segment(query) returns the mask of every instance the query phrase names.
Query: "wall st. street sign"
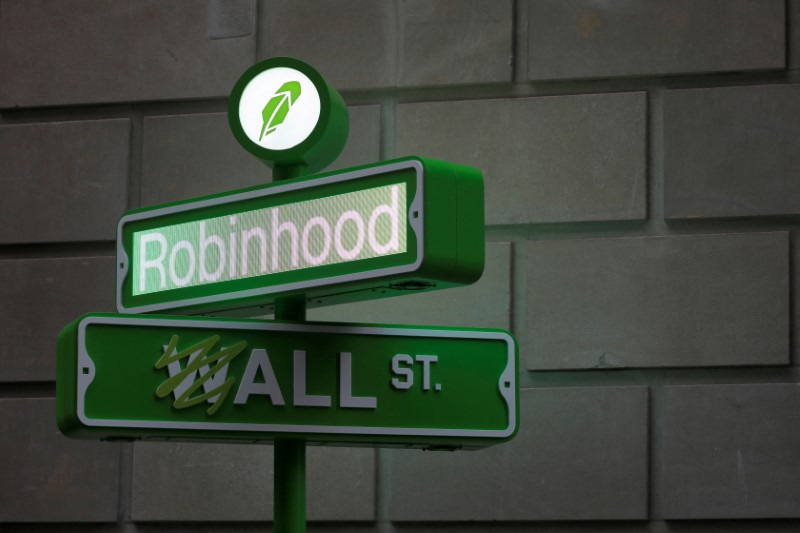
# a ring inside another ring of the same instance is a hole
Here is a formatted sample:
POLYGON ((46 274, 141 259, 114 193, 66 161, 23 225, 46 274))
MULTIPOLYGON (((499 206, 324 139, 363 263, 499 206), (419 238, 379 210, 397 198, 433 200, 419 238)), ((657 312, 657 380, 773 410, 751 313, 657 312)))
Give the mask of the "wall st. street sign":
POLYGON ((474 168, 428 159, 412 157, 352 169, 281 181, 273 184, 130 211, 119 222, 117 240, 117 308, 119 312, 220 313, 251 316, 268 314, 276 297, 292 294, 304 294, 309 307, 390 296, 413 290, 440 289, 473 282, 481 276, 484 260, 483 179, 474 168))
POLYGON ((301 439, 311 443, 353 443, 375 445, 406 445, 428 448, 479 448, 511 439, 518 425, 517 346, 512 336, 502 330, 316 323, 288 323, 238 319, 87 314, 68 326, 59 337, 57 389, 58 425, 66 435, 85 438, 208 439, 269 443, 277 438, 301 439))

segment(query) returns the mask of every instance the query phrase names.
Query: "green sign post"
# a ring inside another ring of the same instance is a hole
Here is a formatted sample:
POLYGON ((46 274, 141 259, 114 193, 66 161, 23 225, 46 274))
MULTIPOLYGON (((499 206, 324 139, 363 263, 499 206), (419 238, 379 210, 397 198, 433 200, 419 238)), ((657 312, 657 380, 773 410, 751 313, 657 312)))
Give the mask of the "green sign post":
POLYGON ((484 264, 483 175, 473 168, 416 156, 334 172, 315 174, 334 161, 345 145, 350 121, 343 98, 311 67, 293 58, 271 58, 252 66, 236 83, 229 99, 228 116, 233 135, 246 150, 272 168, 275 183, 127 212, 118 223, 116 304, 120 314, 88 314, 69 325, 59 335, 57 370, 57 423, 63 434, 79 438, 209 440, 239 442, 274 442, 275 532, 305 532, 305 446, 322 443, 417 447, 427 449, 476 449, 512 439, 518 428, 518 349, 512 336, 503 330, 412 326, 305 323, 305 308, 471 284, 481 276, 484 264), (154 312, 187 315, 275 316, 275 320, 143 315, 154 312))
POLYGON ((269 442, 288 438, 314 443, 342 443, 375 445, 404 445, 439 449, 479 448, 510 439, 517 429, 517 348, 512 336, 501 330, 310 323, 285 323, 261 320, 88 314, 64 329, 59 339, 58 423, 63 433, 74 437, 156 439, 174 438, 258 442, 269 442))

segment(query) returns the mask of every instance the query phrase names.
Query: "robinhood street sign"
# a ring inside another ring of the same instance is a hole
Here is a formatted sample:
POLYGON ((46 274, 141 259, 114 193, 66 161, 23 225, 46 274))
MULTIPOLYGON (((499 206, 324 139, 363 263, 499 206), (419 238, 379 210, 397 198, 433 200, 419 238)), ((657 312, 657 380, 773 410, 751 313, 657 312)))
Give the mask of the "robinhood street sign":
POLYGON ((334 442, 379 445, 407 445, 429 448, 479 448, 511 439, 518 424, 517 347, 513 337, 501 330, 338 324, 286 323, 255 320, 89 314, 68 326, 59 337, 57 393, 58 425, 65 434, 82 438, 207 439, 258 442, 290 437, 314 443, 334 442))
MULTIPOLYGON (((117 310, 124 313, 164 312, 189 314, 227 312, 239 316, 271 313, 275 297, 304 293, 309 307, 390 296, 412 290, 440 289, 475 282, 482 274, 484 259, 483 181, 480 172, 469 167, 420 158, 407 158, 343 171, 285 180, 269 185, 127 212, 119 222, 117 238, 117 310)), ((269 117, 263 125, 265 137, 271 124, 269 117)))

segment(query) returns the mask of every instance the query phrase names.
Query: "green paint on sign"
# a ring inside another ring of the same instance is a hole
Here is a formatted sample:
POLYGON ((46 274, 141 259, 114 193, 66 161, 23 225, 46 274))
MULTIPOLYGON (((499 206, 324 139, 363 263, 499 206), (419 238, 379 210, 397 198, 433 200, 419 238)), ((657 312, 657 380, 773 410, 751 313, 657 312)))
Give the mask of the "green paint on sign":
POLYGON ((282 85, 273 97, 269 100, 262 113, 263 124, 259 138, 259 142, 265 136, 275 131, 283 122, 297 99, 301 94, 301 84, 295 81, 289 81, 282 85))
MULTIPOLYGON (((155 365, 155 369, 162 369, 187 358, 184 369, 174 373, 156 389, 156 396, 162 398, 176 392, 173 407, 177 409, 184 409, 198 404, 206 400, 212 400, 212 405, 207 411, 208 415, 213 415, 223 403, 235 381, 232 377, 220 384, 216 384, 208 391, 201 395, 190 398, 193 393, 202 386, 207 388, 206 383, 211 383, 220 371, 226 368, 230 361, 246 347, 246 343, 239 342, 230 347, 221 349, 217 353, 206 356, 211 349, 219 340, 219 336, 213 336, 179 352, 176 352, 178 337, 173 335, 166 349, 155 365), (189 381, 188 385, 178 395, 177 390, 183 383, 189 381), (194 379, 199 370, 201 375, 199 380, 194 379), (209 368, 209 363, 217 362, 214 366, 209 368)), ((219 375, 224 378, 224 373, 219 375)))

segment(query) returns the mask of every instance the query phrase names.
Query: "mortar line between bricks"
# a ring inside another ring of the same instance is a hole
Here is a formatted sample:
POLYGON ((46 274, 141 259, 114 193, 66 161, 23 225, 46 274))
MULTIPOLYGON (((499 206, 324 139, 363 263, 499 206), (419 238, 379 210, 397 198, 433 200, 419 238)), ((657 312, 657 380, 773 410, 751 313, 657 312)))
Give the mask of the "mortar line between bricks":
POLYGON ((527 259, 527 239, 515 239, 510 241, 511 250, 510 273, 510 322, 511 332, 517 340, 519 349, 518 374, 519 388, 530 387, 533 379, 533 371, 528 370, 527 355, 525 348, 528 344, 526 323, 527 319, 527 274, 528 270, 527 259))
POLYGON ((664 164, 665 160, 664 137, 664 95, 662 87, 655 87, 648 90, 646 107, 647 111, 646 122, 646 130, 647 140, 646 144, 647 192, 648 203, 647 208, 647 216, 648 224, 657 235, 663 235, 668 232, 665 220, 664 192, 665 184, 664 164))
POLYGON ((56 392, 54 380, 46 382, 8 382, 0 383, 0 399, 35 398, 55 398, 56 392))
POLYGON ((524 299, 516 296, 518 292, 526 289, 525 279, 518 279, 518 273, 521 278, 523 273, 527 271, 523 268, 519 268, 518 261, 518 257, 523 257, 519 252, 521 244, 515 241, 509 241, 509 248, 509 314, 508 323, 512 334, 518 339, 518 333, 522 331, 522 325, 516 322, 525 315, 516 306, 524 304, 524 299))
POLYGON ((390 450, 382 448, 375 448, 376 474, 375 501, 375 519, 378 533, 393 533, 395 530, 390 518, 390 503, 392 482, 391 477, 390 450))
POLYGON ((397 112, 397 103, 396 99, 391 97, 383 100, 381 103, 380 122, 380 149, 379 156, 381 160, 387 160, 396 157, 396 134, 397 112))
POLYGON ((118 524, 123 525, 132 520, 132 505, 133 489, 132 485, 133 475, 133 451, 134 443, 121 443, 120 448, 119 475, 118 524))
POLYGON ((260 21, 259 14, 261 2, 257 0, 252 0, 254 4, 253 7, 253 31, 254 35, 252 56, 254 60, 254 64, 259 61, 259 52, 261 44, 261 40, 260 21))
POLYGON ((138 108, 132 108, 130 113, 131 127, 129 148, 128 189, 127 209, 131 209, 140 206, 141 198, 141 191, 143 160, 143 138, 144 134, 143 129, 143 114, 138 108))
MULTIPOLYGON (((655 86, 663 87, 668 90, 681 89, 783 84, 800 82, 800 69, 785 71, 766 70, 727 73, 691 74, 678 74, 665 77, 652 76, 591 79, 573 79, 538 81, 521 80, 517 82, 418 87, 406 88, 381 87, 362 89, 344 89, 340 91, 350 105, 366 105, 376 103, 389 96, 400 102, 425 102, 579 95, 645 91, 655 86)), ((96 103, 0 110, 0 124, 6 125, 99 120, 128 117, 132 105, 145 116, 223 113, 227 111, 227 95, 185 100, 164 100, 96 103)))
POLYGON ((796 323, 797 312, 799 311, 795 308, 796 295, 798 290, 794 273, 797 267, 795 255, 797 232, 790 232, 788 242, 788 256, 789 288, 788 293, 789 303, 788 307, 789 311, 788 323, 789 331, 789 365, 796 369, 800 364, 796 357, 796 348, 798 345, 798 332, 800 329, 792 326, 796 323))
POLYGON ((766 366, 762 367, 743 366, 739 367, 686 367, 678 368, 650 367, 603 369, 546 370, 528 371, 528 384, 521 384, 521 388, 588 387, 654 386, 663 382, 675 386, 714 385, 780 384, 800 382, 800 371, 799 367, 781 366, 766 366))
POLYGON ((784 69, 789 70, 792 63, 793 42, 792 27, 792 0, 786 0, 784 4, 784 69))
POLYGON ((0 260, 15 259, 47 259, 60 258, 112 256, 115 252, 115 242, 109 241, 98 241, 96 242, 75 242, 53 243, 19 244, 0 245, 0 260))
POLYGON ((393 87, 397 87, 400 74, 399 70, 400 68, 401 38, 400 9, 399 0, 391 0, 391 14, 388 26, 388 31, 387 40, 389 44, 385 58, 388 65, 390 84, 393 87))
POLYGON ((389 67, 391 84, 396 88, 399 84, 402 74, 401 70, 403 62, 403 47, 401 46, 404 36, 404 27, 400 22, 402 18, 402 11, 401 0, 392 0, 392 12, 389 41, 390 45, 387 55, 389 59, 390 63, 389 67))
POLYGON ((654 372, 647 384, 648 390, 648 421, 647 464, 648 474, 647 485, 648 489, 647 500, 647 510, 648 520, 654 520, 663 516, 663 512, 660 499, 663 482, 663 467, 664 451, 663 447, 664 437, 664 403, 663 399, 664 375, 659 372, 654 372))
POLYGON ((512 33, 512 43, 511 80, 515 85, 527 83, 528 72, 527 68, 528 58, 528 19, 527 0, 514 0, 512 4, 512 26, 514 30, 512 33))

